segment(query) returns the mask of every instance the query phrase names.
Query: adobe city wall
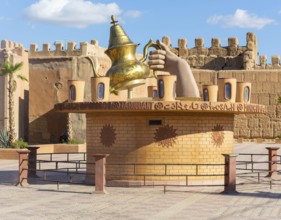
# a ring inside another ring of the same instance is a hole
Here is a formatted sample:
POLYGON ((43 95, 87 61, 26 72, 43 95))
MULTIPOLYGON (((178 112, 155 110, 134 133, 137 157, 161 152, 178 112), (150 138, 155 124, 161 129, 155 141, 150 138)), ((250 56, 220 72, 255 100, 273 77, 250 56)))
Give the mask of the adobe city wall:
MULTIPOLYGON (((54 104, 68 101, 68 92, 67 81, 71 79, 74 80, 84 80, 86 83, 84 101, 91 101, 90 93, 90 77, 94 76, 93 69, 90 60, 93 60, 96 70, 99 74, 104 75, 110 64, 110 59, 104 55, 104 48, 98 46, 98 41, 91 41, 91 43, 81 42, 80 48, 76 49, 76 42, 68 42, 68 50, 63 50, 62 43, 55 43, 55 51, 50 50, 50 43, 42 44, 42 50, 38 52, 38 45, 34 44, 30 45, 29 57, 30 77, 30 92, 29 115, 29 143, 35 144, 44 143, 57 143, 60 137, 66 130, 68 115, 65 113, 58 113, 53 110, 54 104), (44 101, 41 100, 44 96, 44 101)), ((75 139, 85 140, 85 132, 86 124, 84 114, 70 114, 70 118, 75 139)))
MULTIPOLYGON (((235 117, 234 124, 234 128, 235 138, 255 139, 259 138, 274 139, 277 135, 281 134, 281 105, 279 106, 277 102, 277 96, 281 94, 281 89, 280 85, 281 79, 280 56, 272 56, 271 60, 271 64, 268 64, 265 56, 257 56, 258 46, 256 36, 252 33, 247 33, 246 38, 247 42, 245 46, 238 46, 238 38, 228 38, 228 46, 222 47, 219 38, 213 38, 211 48, 204 48, 204 39, 200 38, 195 39, 195 48, 187 48, 187 39, 179 39, 177 47, 171 47, 172 51, 187 61, 191 65, 193 72, 202 95, 202 85, 207 84, 217 84, 217 78, 224 77, 235 77, 239 81, 247 81, 252 83, 252 103, 262 104, 268 106, 268 113, 265 115, 240 115, 235 117)), ((67 79, 78 79, 85 80, 86 84, 85 89, 85 101, 90 101, 90 77, 93 76, 93 71, 87 56, 94 60, 97 70, 100 75, 104 75, 111 64, 110 59, 104 54, 105 48, 98 46, 98 42, 94 40, 89 43, 85 42, 80 43, 80 48, 77 49, 74 42, 69 42, 66 49, 61 43, 56 42, 54 51, 50 49, 50 43, 44 44, 39 52, 37 44, 31 44, 29 52, 30 84, 29 129, 29 141, 32 143, 55 143, 66 128, 67 118, 67 113, 58 113, 53 110, 54 105, 58 103, 67 101, 68 94, 67 85, 67 79), (44 102, 40 101, 44 96, 44 102)), ((86 127, 85 122, 85 116, 82 114, 71 114, 73 132, 77 139, 84 139, 85 131, 86 127)), ((144 96, 147 90, 145 86, 141 86, 134 89, 134 96, 144 96)), ((118 97, 111 95, 110 100, 115 101, 121 100, 128 96, 126 91, 121 91, 118 97)), ((167 37, 163 37, 162 41, 167 45, 171 46, 171 40, 167 37)), ((152 78, 147 79, 147 85, 152 85, 156 83, 152 78)))
POLYGON ((280 85, 281 81, 281 70, 272 69, 264 70, 254 70, 250 71, 242 70, 223 70, 219 71, 203 70, 197 70, 193 69, 193 72, 199 87, 201 95, 202 93, 202 85, 207 84, 216 84, 217 78, 228 77, 235 78, 239 81, 244 81, 252 83, 252 90, 251 103, 260 104, 267 106, 268 113, 264 115, 239 115, 235 116, 234 125, 234 134, 235 138, 254 139, 260 138, 267 139, 274 139, 276 136, 281 134, 281 104, 278 104, 277 99, 278 95, 281 95, 281 89, 280 85))
MULTIPOLYGON (((14 94, 14 111, 15 129, 17 138, 27 139, 28 135, 28 121, 29 83, 21 81, 18 77, 14 77, 15 82, 17 83, 16 88, 14 94)), ((0 57, 0 64, 1 66, 6 60, 13 64, 22 62, 23 65, 19 73, 29 79, 28 53, 25 49, 22 44, 14 42, 7 40, 1 40, 0 57)), ((0 79, 0 130, 8 130, 9 126, 9 114, 8 107, 9 109, 8 90, 8 76, 1 76, 0 79)))

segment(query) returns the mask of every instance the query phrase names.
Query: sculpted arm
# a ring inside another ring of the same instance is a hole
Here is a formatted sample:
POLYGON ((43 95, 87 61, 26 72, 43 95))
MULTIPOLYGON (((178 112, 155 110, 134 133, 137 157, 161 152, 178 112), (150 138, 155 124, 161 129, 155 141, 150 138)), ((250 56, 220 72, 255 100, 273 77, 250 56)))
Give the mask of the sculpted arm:
POLYGON ((156 70, 164 71, 168 72, 173 75, 177 75, 177 97, 185 97, 189 98, 191 97, 195 97, 199 98, 200 96, 198 87, 190 67, 188 63, 184 60, 179 57, 169 50, 169 48, 164 44, 158 41, 157 43, 161 46, 162 50, 155 50, 150 52, 149 60, 148 63, 151 69, 156 70))

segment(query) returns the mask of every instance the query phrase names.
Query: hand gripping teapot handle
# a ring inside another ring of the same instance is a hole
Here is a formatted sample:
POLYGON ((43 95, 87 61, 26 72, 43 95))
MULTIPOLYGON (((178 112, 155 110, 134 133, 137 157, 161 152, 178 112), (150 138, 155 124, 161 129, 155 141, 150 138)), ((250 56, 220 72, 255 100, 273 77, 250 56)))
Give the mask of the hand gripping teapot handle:
POLYGON ((147 58, 148 54, 148 50, 151 46, 152 47, 156 49, 161 49, 161 47, 155 42, 151 39, 149 41, 145 46, 143 50, 143 56, 140 60, 140 62, 144 62, 147 58))

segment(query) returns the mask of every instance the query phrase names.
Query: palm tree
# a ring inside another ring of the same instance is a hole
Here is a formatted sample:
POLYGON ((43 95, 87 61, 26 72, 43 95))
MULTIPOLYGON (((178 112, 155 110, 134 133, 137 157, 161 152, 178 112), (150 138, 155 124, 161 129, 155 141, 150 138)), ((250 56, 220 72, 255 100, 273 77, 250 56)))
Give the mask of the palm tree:
POLYGON ((11 146, 16 140, 15 124, 14 103, 14 92, 16 91, 17 85, 16 80, 15 82, 14 75, 15 75, 19 78, 24 81, 28 81, 25 76, 15 73, 17 72, 22 68, 23 64, 22 62, 20 63, 13 64, 8 61, 7 61, 2 64, 2 66, 0 72, 0 76, 8 76, 8 99, 9 103, 8 107, 9 121, 9 146, 11 146))

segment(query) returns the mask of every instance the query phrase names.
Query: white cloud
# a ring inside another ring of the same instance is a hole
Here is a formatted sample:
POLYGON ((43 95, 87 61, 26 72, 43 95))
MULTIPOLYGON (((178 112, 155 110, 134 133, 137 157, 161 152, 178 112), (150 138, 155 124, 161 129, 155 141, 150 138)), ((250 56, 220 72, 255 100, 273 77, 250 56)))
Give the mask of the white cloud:
POLYGON ((258 17, 254 14, 248 13, 248 11, 240 9, 237 9, 233 15, 228 15, 224 16, 220 15, 215 15, 208 18, 207 23, 212 24, 218 24, 223 26, 224 27, 233 27, 246 28, 261 29, 265 26, 269 24, 274 23, 273 19, 258 17))
POLYGON ((125 15, 126 17, 133 18, 137 18, 141 16, 142 14, 142 12, 137 10, 130 10, 126 12, 125 15))
POLYGON ((119 15, 122 11, 116 3, 103 4, 101 3, 94 3, 90 1, 86 0, 40 0, 35 3, 29 6, 25 11, 25 15, 30 19, 36 21, 41 21, 51 23, 58 24, 66 26, 80 28, 84 28, 92 24, 97 24, 109 22, 111 15, 119 15))

